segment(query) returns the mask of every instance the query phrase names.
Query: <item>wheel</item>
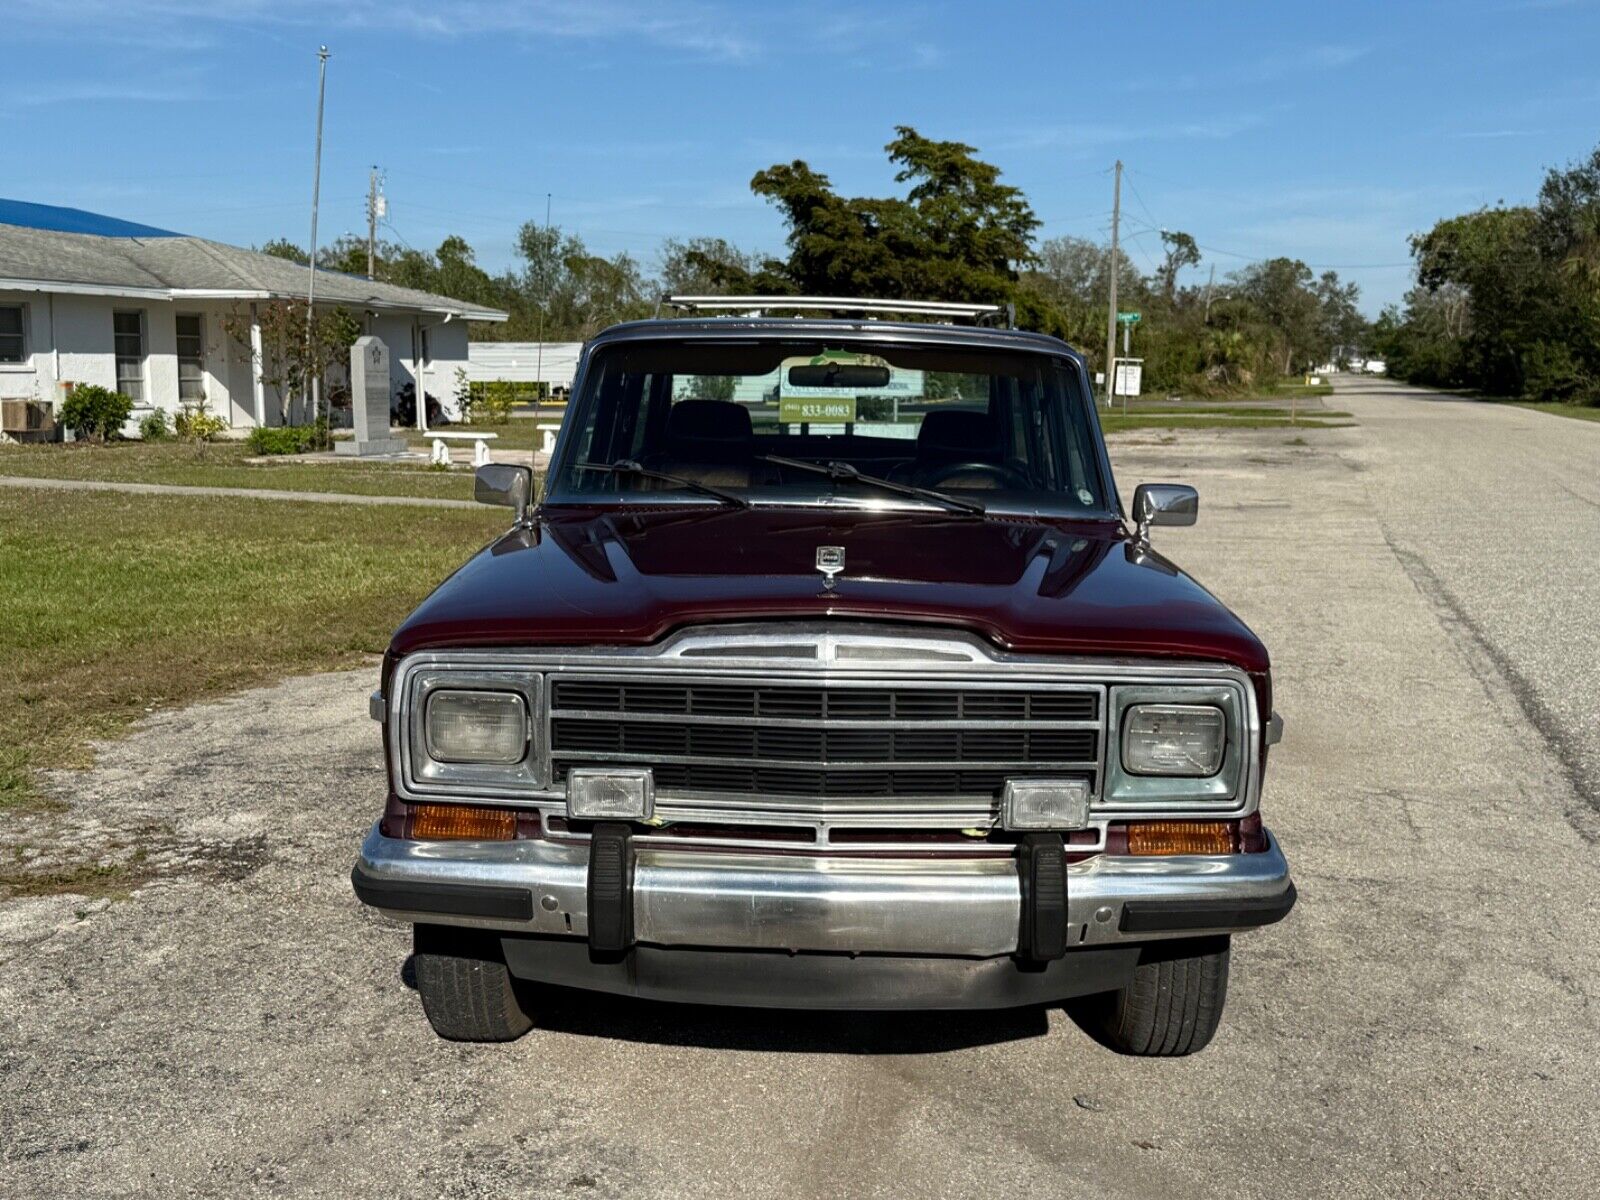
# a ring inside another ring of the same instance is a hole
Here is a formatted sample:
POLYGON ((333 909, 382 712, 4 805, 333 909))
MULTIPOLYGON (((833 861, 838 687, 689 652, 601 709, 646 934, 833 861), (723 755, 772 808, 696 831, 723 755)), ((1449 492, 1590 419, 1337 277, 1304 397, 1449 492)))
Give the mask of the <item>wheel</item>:
POLYGON ((1127 987, 1108 996, 1100 1015, 1100 1031, 1113 1048, 1134 1056, 1183 1056, 1202 1050, 1211 1040, 1219 1024, 1226 998, 1231 940, 1225 937, 1202 943, 1178 943, 1169 948, 1156 946, 1158 957, 1140 963, 1127 987))
POLYGON ((517 997, 515 982, 504 961, 497 937, 471 930, 439 926, 419 925, 415 926, 413 968, 425 1014, 437 1035, 455 1041, 494 1042, 515 1040, 533 1024, 517 997))

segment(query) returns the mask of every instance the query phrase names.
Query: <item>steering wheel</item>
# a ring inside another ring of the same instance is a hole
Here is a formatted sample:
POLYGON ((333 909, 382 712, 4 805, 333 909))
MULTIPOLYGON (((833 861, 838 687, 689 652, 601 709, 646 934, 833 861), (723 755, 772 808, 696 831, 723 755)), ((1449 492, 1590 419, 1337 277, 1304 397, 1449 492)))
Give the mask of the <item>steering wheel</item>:
POLYGON ((932 469, 918 478, 917 482, 922 486, 935 487, 954 477, 964 475, 979 475, 993 481, 994 487, 1025 491, 1030 485, 1026 477, 1014 468, 989 462, 968 461, 946 464, 932 469))

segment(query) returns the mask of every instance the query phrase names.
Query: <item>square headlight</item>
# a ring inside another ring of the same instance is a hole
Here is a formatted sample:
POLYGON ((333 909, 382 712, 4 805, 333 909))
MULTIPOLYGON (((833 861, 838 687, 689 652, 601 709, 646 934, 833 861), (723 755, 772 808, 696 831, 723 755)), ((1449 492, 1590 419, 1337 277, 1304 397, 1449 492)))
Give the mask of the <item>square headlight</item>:
POLYGON ((653 814, 653 772, 647 769, 613 769, 573 768, 568 772, 567 801, 568 817, 582 820, 649 820, 653 814))
POLYGON ((1007 780, 1003 793, 1001 815, 1003 828, 1009 831, 1027 831, 1031 830, 1066 831, 1086 828, 1089 820, 1090 784, 1086 779, 1041 779, 1007 780))
POLYGON ((1157 704, 1137 704, 1129 707, 1123 716, 1122 765, 1130 774, 1203 778, 1215 775, 1221 768, 1226 744, 1227 722, 1222 709, 1208 705, 1157 704))
POLYGON ((439 688, 428 694, 424 724, 425 746, 430 759, 444 763, 514 764, 525 758, 529 737, 528 707, 517 692, 439 688))

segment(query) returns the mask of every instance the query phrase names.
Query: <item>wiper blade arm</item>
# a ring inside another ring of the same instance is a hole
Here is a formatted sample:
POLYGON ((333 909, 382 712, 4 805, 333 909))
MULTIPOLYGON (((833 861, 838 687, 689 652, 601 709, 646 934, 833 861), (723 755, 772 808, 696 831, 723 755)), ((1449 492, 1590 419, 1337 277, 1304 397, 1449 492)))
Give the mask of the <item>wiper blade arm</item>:
POLYGON ((573 469, 594 471, 619 476, 651 479, 670 484, 711 497, 740 508, 750 508, 750 500, 741 496, 689 478, 648 468, 634 460, 623 459, 612 463, 601 463, 581 462, 572 464, 573 469))
POLYGON ((850 481, 873 486, 892 493, 926 500, 953 510, 980 516, 986 515, 986 507, 977 501, 968 500, 939 491, 863 473, 849 463, 834 461, 822 464, 774 455, 757 455, 757 460, 774 465, 792 468, 826 476, 835 481, 850 481))

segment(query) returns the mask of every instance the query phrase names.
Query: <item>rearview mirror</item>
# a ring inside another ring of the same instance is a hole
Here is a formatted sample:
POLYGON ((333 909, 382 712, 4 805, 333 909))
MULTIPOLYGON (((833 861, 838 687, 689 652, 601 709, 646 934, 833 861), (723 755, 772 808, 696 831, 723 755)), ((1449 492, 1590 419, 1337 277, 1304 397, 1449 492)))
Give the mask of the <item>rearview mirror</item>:
POLYGON ((888 367, 868 364, 826 363, 794 366, 788 370, 788 384, 797 387, 851 389, 881 388, 889 385, 891 373, 888 367))
POLYGON ((531 469, 527 466, 497 463, 490 463, 477 468, 475 472, 474 497, 477 502, 490 505, 509 507, 515 510, 517 524, 524 523, 531 502, 533 491, 533 478, 531 469))
POLYGON ((1148 530, 1153 525, 1188 526, 1196 523, 1198 512, 1198 493, 1194 487, 1178 484, 1142 484, 1136 488, 1132 503, 1133 515, 1137 528, 1137 537, 1142 542, 1148 542, 1148 530))

